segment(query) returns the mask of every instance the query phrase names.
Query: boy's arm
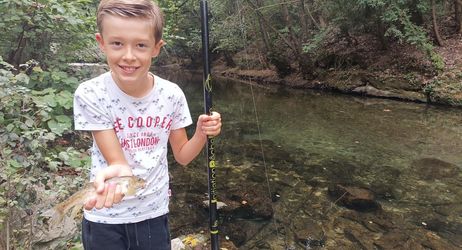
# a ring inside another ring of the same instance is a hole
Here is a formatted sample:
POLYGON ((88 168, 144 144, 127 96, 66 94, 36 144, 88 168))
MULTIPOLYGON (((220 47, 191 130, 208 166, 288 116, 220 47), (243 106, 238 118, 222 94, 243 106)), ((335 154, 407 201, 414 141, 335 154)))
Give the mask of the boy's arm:
POLYGON ((208 136, 217 136, 221 131, 221 118, 220 114, 216 112, 212 112, 212 115, 200 115, 196 126, 196 130, 192 138, 188 140, 185 128, 183 128, 172 130, 169 137, 169 141, 172 149, 175 160, 182 165, 186 165, 192 161, 201 151, 206 142, 208 136))
POLYGON ((98 172, 94 182, 97 192, 97 196, 91 199, 84 205, 87 210, 94 208, 100 209, 103 207, 111 207, 113 204, 121 201, 123 197, 120 187, 114 184, 105 184, 104 181, 110 178, 118 176, 132 176, 133 174, 131 169, 128 165, 118 139, 113 129, 108 130, 92 131, 93 137, 99 149, 109 166, 98 172))

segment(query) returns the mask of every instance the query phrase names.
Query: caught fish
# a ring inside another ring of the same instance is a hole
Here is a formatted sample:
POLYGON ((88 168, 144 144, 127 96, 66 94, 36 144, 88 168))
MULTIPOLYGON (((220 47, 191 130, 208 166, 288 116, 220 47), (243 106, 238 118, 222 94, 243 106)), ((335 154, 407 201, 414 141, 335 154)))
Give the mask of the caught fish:
MULTIPOLYGON (((74 218, 77 214, 83 207, 90 197, 96 196, 96 189, 93 182, 90 182, 85 185, 82 190, 77 192, 64 201, 58 204, 41 215, 45 216, 50 217, 50 221, 49 226, 54 227, 60 223, 63 219, 66 214, 72 209, 71 217, 74 218)), ((106 180, 105 183, 115 183, 121 187, 121 192, 126 196, 133 196, 139 190, 145 187, 145 181, 141 178, 134 176, 123 176, 119 177, 114 177, 106 180)))

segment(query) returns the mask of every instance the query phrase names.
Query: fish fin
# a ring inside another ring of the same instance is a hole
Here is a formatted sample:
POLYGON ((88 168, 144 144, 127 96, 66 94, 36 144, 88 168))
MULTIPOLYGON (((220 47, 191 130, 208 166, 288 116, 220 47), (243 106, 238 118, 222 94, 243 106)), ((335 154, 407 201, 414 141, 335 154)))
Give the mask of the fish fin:
POLYGON ((71 212, 71 218, 74 219, 75 219, 82 210, 82 207, 80 206, 74 206, 71 212))
POLYGON ((136 190, 132 188, 130 188, 128 189, 124 192, 125 197, 126 196, 132 196, 136 194, 136 190))

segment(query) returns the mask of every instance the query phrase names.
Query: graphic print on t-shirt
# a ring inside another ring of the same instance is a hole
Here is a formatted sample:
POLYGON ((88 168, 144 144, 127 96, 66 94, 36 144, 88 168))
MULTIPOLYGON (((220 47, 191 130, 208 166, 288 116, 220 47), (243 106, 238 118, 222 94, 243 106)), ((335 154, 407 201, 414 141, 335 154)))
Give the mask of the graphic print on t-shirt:
POLYGON ((121 146, 124 151, 146 151, 152 149, 158 145, 160 141, 160 136, 153 131, 163 130, 165 132, 170 131, 172 125, 173 119, 169 117, 151 116, 129 116, 125 119, 118 117, 114 123, 114 129, 119 138, 121 146), (135 131, 133 132, 127 132, 124 130, 135 131), (123 134, 119 133, 123 131, 123 134))

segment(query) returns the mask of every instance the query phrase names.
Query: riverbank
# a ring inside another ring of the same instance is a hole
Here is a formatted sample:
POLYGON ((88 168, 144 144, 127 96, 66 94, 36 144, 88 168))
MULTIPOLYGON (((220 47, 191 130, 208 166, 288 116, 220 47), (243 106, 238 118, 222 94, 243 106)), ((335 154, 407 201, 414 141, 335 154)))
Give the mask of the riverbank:
MULTIPOLYGON (((446 38, 444 46, 435 48, 435 52, 440 55, 444 64, 443 72, 436 72, 425 55, 412 46, 397 44, 385 51, 376 49, 377 45, 373 43, 370 39, 358 40, 357 45, 353 47, 340 44, 326 52, 326 56, 316 62, 316 67, 312 73, 312 77, 303 76, 299 69, 282 78, 274 67, 263 68, 256 58, 260 58, 249 50, 235 54, 232 61, 239 62, 247 62, 246 65, 238 65, 234 67, 227 67, 224 59, 215 60, 213 70, 215 75, 247 81, 262 85, 278 85, 301 89, 319 89, 357 95, 396 99, 407 101, 457 106, 462 106, 462 52, 462 35, 454 35, 446 38), (257 65, 253 67, 248 65, 257 65)), ((297 66, 292 65, 293 70, 297 66)))

